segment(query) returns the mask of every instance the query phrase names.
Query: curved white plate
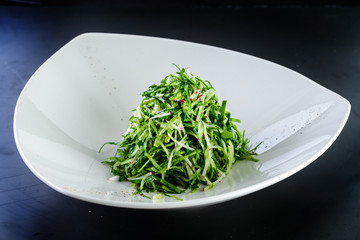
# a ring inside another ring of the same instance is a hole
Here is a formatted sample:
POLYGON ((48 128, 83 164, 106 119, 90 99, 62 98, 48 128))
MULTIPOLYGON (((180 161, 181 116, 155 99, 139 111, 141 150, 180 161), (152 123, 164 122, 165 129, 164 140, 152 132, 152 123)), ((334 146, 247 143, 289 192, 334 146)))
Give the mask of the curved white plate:
POLYGON ((29 80, 18 99, 14 119, 14 135, 19 152, 27 165, 35 175, 52 188, 68 196, 95 203, 128 208, 177 208, 210 204, 232 199, 262 189, 283 179, 302 169, 321 155, 334 141, 343 129, 350 112, 350 104, 346 99, 293 71, 268 61, 233 51, 194 43, 158 38, 116 34, 90 33, 78 36, 63 47, 42 65, 29 80), (157 202, 132 194, 133 190, 127 182, 107 182, 111 175, 108 167, 100 163, 107 156, 111 155, 114 149, 108 148, 106 153, 99 155, 97 151, 104 141, 120 141, 120 135, 126 130, 131 112, 140 102, 140 93, 153 83, 159 83, 167 74, 176 72, 173 62, 182 67, 189 66, 195 75, 211 81, 218 92, 219 98, 228 100, 228 107, 234 116, 243 120, 239 127, 245 130, 252 144, 265 141, 258 150, 260 162, 238 162, 224 181, 209 191, 178 195, 185 200, 181 201, 170 198, 157 202))

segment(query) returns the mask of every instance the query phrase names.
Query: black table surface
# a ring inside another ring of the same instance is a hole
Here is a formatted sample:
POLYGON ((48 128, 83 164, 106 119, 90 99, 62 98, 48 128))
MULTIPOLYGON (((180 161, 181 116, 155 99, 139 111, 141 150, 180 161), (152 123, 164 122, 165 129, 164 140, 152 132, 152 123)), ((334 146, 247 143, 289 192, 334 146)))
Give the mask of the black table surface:
POLYGON ((36 7, 2 6, 0 10, 0 208, 0 239, 142 239, 146 238, 177 239, 317 239, 360 239, 360 127, 359 123, 360 109, 360 8, 341 8, 327 7, 305 8, 208 8, 144 9, 112 7, 55 7, 36 7), (294 175, 270 187, 240 198, 214 205, 174 210, 136 210, 103 206, 70 198, 55 191, 36 178, 21 159, 14 142, 12 121, 16 101, 22 89, 36 69, 59 48, 76 36, 86 32, 104 32, 134 34, 178 39, 221 47, 249 54, 269 60, 294 70, 348 99, 352 105, 351 113, 345 128, 332 146, 312 164, 294 175))

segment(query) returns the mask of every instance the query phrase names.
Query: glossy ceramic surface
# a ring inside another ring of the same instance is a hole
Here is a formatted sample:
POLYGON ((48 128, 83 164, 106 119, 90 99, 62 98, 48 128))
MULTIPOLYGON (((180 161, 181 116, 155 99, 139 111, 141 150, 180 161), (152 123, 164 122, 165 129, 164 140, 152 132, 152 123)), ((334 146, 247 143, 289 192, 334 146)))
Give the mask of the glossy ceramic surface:
POLYGON ((300 74, 274 63, 244 54, 224 49, 198 44, 173 40, 129 35, 94 33, 79 35, 62 48, 43 64, 30 79, 19 97, 15 111, 14 122, 14 134, 18 149, 26 164, 37 177, 54 189, 66 195, 90 202, 113 206, 135 208, 176 208, 211 204, 232 199, 259 190, 284 179, 305 167, 321 155, 334 142, 346 123, 350 110, 350 104, 346 99, 314 82, 300 74), (111 182, 109 168, 100 163, 104 158, 113 154, 114 148, 108 147, 102 155, 97 152, 103 142, 121 140, 120 135, 126 130, 131 112, 141 101, 140 93, 150 85, 159 82, 168 74, 176 71, 172 63, 182 67, 188 66, 195 75, 210 80, 217 91, 220 100, 227 99, 229 109, 235 117, 241 119, 240 129, 244 129, 253 146, 262 141, 263 143, 258 149, 260 162, 238 162, 224 181, 207 192, 198 191, 192 194, 185 193, 178 196, 185 201, 179 201, 172 198, 154 201, 132 194, 134 190, 127 182, 111 182))

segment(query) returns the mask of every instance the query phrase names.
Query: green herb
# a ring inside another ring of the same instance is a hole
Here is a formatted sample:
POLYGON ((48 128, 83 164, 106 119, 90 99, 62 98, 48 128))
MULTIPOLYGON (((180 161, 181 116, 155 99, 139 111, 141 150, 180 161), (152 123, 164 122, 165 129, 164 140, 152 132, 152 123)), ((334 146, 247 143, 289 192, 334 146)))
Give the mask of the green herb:
POLYGON ((248 160, 257 161, 254 157, 256 147, 250 150, 248 146, 249 141, 244 137, 244 132, 240 132, 234 123, 239 123, 240 120, 232 118, 230 113, 226 108, 227 101, 223 101, 220 106, 216 92, 209 81, 204 81, 190 73, 189 68, 179 68, 175 65, 178 69, 175 75, 171 74, 165 77, 159 85, 151 85, 147 91, 142 93, 143 100, 129 119, 130 124, 127 130, 123 135, 123 142, 106 142, 99 151, 107 144, 118 146, 115 156, 107 159, 102 163, 110 166, 113 174, 119 176, 119 181, 127 180, 133 183, 137 189, 136 193, 158 191, 167 195, 183 193, 188 189, 195 191, 202 183, 204 191, 210 189, 221 181, 230 171, 234 163, 238 160, 248 160))

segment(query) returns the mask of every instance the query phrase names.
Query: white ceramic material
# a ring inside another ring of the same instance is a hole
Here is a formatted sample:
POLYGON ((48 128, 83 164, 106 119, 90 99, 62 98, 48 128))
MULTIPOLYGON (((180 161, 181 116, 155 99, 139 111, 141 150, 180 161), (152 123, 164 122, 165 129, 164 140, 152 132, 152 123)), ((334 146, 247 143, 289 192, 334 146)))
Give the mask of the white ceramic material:
POLYGON ((78 36, 63 47, 42 65, 30 79, 19 97, 15 111, 14 124, 14 135, 19 152, 27 165, 35 175, 52 188, 68 196, 95 203, 113 206, 133 208, 177 208, 210 204, 232 199, 261 189, 280 181, 305 167, 321 155, 336 139, 346 123, 350 110, 350 104, 346 99, 291 70, 268 61, 244 54, 215 47, 181 41, 149 37, 115 34, 89 33, 78 36), (258 150, 260 162, 238 162, 224 181, 209 191, 198 191, 192 194, 187 193, 179 195, 185 201, 180 201, 170 198, 155 201, 132 194, 134 190, 128 182, 108 182, 111 176, 109 168, 100 163, 104 158, 113 154, 114 148, 109 147, 100 155, 97 151, 104 141, 121 141, 120 135, 126 130, 131 112, 141 101, 140 93, 150 85, 159 82, 167 75, 177 70, 171 63, 175 63, 181 67, 190 67, 193 74, 201 78, 210 80, 217 91, 220 100, 227 99, 229 109, 235 117, 241 119, 240 129, 246 129, 246 134, 253 146, 262 140, 264 142, 258 150))

